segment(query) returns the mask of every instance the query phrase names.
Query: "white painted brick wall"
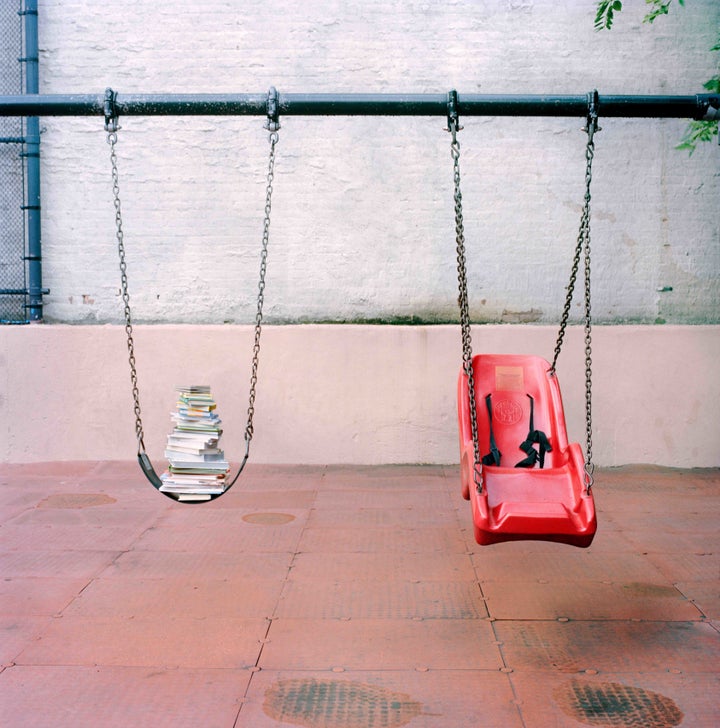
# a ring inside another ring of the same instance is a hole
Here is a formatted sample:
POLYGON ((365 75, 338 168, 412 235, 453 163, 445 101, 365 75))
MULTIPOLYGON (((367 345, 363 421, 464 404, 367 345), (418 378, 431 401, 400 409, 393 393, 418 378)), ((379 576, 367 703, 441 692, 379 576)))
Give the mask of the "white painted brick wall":
MULTIPOLYGON (((718 54, 709 53, 720 24, 718 0, 692 0, 649 26, 640 23, 646 4, 627 2, 612 32, 593 32, 595 0, 307 1, 213 0, 202 2, 40 0, 41 92, 46 93, 100 93, 109 85, 121 93, 263 92, 272 84, 282 92, 396 92, 583 93, 597 87, 601 93, 697 93, 714 72, 718 54)), ((266 306, 270 322, 420 318, 427 321, 455 320, 456 288, 449 138, 441 118, 284 118, 278 150, 266 306)), ((133 311, 137 322, 192 323, 250 322, 254 317, 268 141, 260 118, 123 118, 118 147, 133 311)), ((594 295, 597 321, 718 322, 720 306, 720 147, 706 144, 691 157, 674 149, 686 124, 682 120, 607 120, 598 136, 593 204, 594 295)), ((473 318, 477 321, 556 321, 561 310, 582 200, 584 137, 579 119, 466 118, 461 136, 463 184, 473 318)), ((51 289, 45 311, 48 322, 105 323, 121 320, 108 149, 100 118, 43 118, 42 168, 44 284, 51 289)))

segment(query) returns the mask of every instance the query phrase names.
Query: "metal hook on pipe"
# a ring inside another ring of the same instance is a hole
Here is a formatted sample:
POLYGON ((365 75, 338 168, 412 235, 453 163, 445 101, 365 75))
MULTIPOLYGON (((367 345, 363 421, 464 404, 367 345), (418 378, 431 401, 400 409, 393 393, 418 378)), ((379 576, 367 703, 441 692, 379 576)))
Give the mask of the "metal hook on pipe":
POLYGON ((117 93, 110 88, 107 88, 105 92, 104 103, 105 129, 107 132, 114 133, 119 129, 118 118, 119 116, 117 108, 117 93))
POLYGON ((453 141, 455 141, 455 133, 463 129, 459 122, 458 101, 458 95, 456 90, 452 89, 448 94, 447 103, 447 131, 453 134, 453 141))
POLYGON ((602 130, 598 125, 599 94, 596 88, 593 92, 588 93, 587 99, 588 107, 586 125, 583 129, 583 131, 587 132, 590 140, 592 140, 594 133, 602 130))
POLYGON ((267 99, 267 120, 264 128, 268 130, 272 133, 277 132, 281 127, 279 120, 279 96, 275 87, 270 87, 267 99))

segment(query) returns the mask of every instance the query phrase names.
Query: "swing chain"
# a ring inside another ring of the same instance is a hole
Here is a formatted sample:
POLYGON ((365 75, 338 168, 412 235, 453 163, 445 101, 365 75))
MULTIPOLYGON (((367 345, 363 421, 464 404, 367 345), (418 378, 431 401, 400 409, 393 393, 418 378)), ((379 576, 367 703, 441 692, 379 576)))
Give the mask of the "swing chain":
POLYGON ((482 464, 480 453, 475 393, 474 374, 472 363, 472 349, 471 326, 468 297, 464 229, 460 183, 460 145, 457 139, 457 132, 460 128, 457 111, 457 95, 454 91, 449 94, 448 107, 448 130, 452 134, 451 148, 454 176, 454 202, 456 237, 457 266, 459 293, 458 301, 460 313, 462 345, 463 370, 467 380, 467 390, 473 446, 473 478, 478 493, 482 493, 483 487, 482 464))
MULTIPOLYGON (((246 450, 248 450, 254 431, 253 422, 260 348, 260 340, 262 328, 265 281, 267 267, 271 206, 273 188, 275 157, 275 147, 280 138, 277 131, 280 127, 277 121, 277 107, 269 104, 268 111, 268 125, 265 127, 270 129, 269 140, 270 148, 268 166, 261 255, 260 269, 253 350, 248 408, 247 412, 248 416, 245 432, 246 450)), ((272 96, 275 89, 271 89, 270 94, 272 96)))
POLYGON ((119 179, 116 150, 117 137, 117 116, 112 116, 106 119, 107 142, 110 146, 110 156, 112 172, 112 188, 115 211, 116 235, 121 276, 121 294, 124 307, 125 328, 127 339, 127 346, 134 405, 135 427, 139 455, 145 453, 143 426, 141 413, 136 365, 128 283, 120 196, 119 179))
POLYGON ((594 156, 594 133, 602 129, 598 126, 598 94, 596 90, 588 94, 588 112, 586 125, 583 129, 587 134, 586 154, 585 192, 578 237, 572 265, 570 277, 552 364, 550 370, 551 375, 555 375, 557 362, 562 346, 569 317, 581 256, 584 250, 584 335, 585 357, 586 430, 585 484, 588 494, 593 484, 594 466, 592 460, 592 367, 591 272, 590 211, 592 172, 592 164, 594 156))

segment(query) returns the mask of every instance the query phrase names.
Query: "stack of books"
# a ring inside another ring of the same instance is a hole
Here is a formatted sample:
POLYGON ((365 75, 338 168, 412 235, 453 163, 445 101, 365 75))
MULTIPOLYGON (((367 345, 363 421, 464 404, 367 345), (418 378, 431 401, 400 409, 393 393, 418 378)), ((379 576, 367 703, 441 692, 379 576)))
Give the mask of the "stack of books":
POLYGON ((224 492, 229 465, 219 444, 222 433, 220 418, 216 412, 216 404, 209 386, 177 386, 178 395, 177 411, 171 414, 174 425, 174 429, 167 439, 165 455, 169 462, 168 470, 161 476, 163 483, 160 490, 181 501, 205 501, 224 492))

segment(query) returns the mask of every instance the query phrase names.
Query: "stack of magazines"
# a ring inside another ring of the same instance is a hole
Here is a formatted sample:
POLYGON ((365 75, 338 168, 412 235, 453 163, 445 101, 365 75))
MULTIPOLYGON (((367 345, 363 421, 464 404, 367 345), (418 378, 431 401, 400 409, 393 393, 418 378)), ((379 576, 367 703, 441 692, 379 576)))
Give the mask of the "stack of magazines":
POLYGON ((169 462, 168 470, 161 476, 163 483, 160 490, 181 501, 205 501, 224 492, 229 465, 219 444, 222 433, 221 421, 216 412, 216 404, 208 385, 178 386, 177 411, 171 414, 175 430, 168 436, 165 455, 169 462))

